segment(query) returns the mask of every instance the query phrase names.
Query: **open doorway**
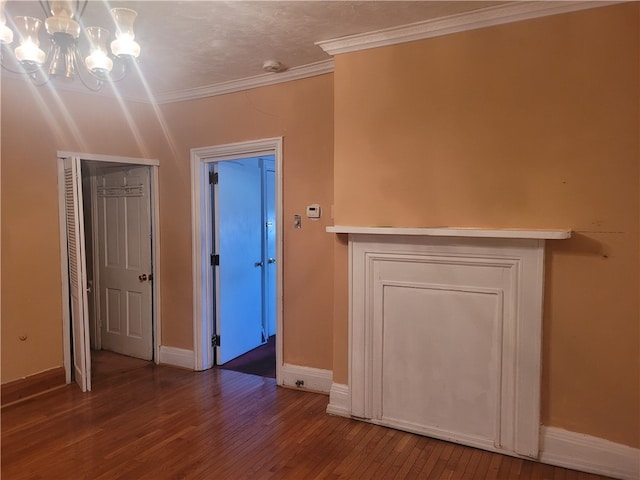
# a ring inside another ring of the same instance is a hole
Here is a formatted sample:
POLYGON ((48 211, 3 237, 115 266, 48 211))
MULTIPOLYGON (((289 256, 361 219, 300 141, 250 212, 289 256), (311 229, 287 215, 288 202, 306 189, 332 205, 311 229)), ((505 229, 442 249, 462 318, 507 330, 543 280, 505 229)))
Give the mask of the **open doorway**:
MULTIPOLYGON (((220 172, 220 165, 224 171, 229 165, 238 164, 243 160, 252 159, 256 162, 263 161, 266 166, 270 160, 272 167, 263 168, 264 177, 257 176, 260 182, 269 177, 264 188, 272 188, 274 219, 271 226, 273 233, 270 253, 267 239, 261 239, 261 250, 251 256, 250 267, 255 273, 272 270, 273 276, 270 286, 262 287, 271 301, 270 305, 259 301, 259 309, 272 311, 270 327, 267 313, 260 316, 261 331, 259 335, 260 344, 272 337, 271 330, 275 331, 276 381, 281 385, 280 371, 282 364, 282 296, 281 292, 282 266, 280 259, 282 255, 282 138, 273 138, 261 140, 193 149, 191 155, 192 189, 192 222, 194 289, 194 351, 196 370, 205 370, 220 362, 213 356, 219 354, 216 342, 221 340, 223 350, 225 345, 224 320, 217 311, 221 305, 216 302, 216 286, 222 286, 225 279, 215 278, 220 272, 210 264, 219 261, 222 266, 226 259, 217 249, 215 234, 216 208, 221 208, 221 202, 216 203, 210 188, 210 176, 220 172), (222 319, 223 325, 218 329, 217 320, 222 319)), ((266 228, 268 221, 260 209, 257 214, 266 228)), ((260 185, 252 190, 261 192, 264 185, 260 185)), ((263 282, 264 276, 259 273, 258 278, 263 282)), ((267 208, 261 203, 261 208, 267 208)))
POLYGON ((153 232, 158 219, 157 202, 157 161, 84 154, 63 154, 59 154, 61 248, 63 295, 64 361, 68 384, 73 378, 85 392, 91 390, 92 373, 108 370, 116 354, 147 362, 157 360, 157 337, 159 316, 157 311, 158 245, 153 232), (93 372, 92 354, 103 350, 112 352, 111 356, 100 355, 95 358, 101 368, 93 372))
POLYGON ((150 180, 150 166, 99 162, 83 160, 81 166, 83 183, 84 221, 87 267, 89 329, 91 369, 93 380, 100 380, 140 367, 153 360, 152 284, 153 280, 150 180))
POLYGON ((275 378, 276 362, 275 356, 276 328, 275 298, 276 266, 275 235, 276 231, 275 204, 275 155, 263 155, 209 163, 212 210, 212 243, 214 250, 212 266, 215 311, 214 316, 214 364, 220 368, 275 378))

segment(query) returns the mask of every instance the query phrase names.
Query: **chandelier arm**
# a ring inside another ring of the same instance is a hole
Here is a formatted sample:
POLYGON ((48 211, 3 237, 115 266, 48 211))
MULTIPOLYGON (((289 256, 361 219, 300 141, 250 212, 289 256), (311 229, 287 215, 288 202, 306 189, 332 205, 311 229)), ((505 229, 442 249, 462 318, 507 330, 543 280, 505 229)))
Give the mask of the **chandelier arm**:
POLYGON ((5 70, 11 73, 16 74, 25 74, 24 67, 21 72, 20 70, 15 70, 9 67, 5 62, 5 50, 8 50, 10 53, 10 50, 8 46, 4 44, 2 44, 0 48, 0 66, 5 70))
POLYGON ((117 77, 110 75, 110 81, 113 82, 118 82, 122 80, 128 75, 129 71, 128 65, 129 59, 122 59, 118 57, 116 57, 117 62, 114 62, 122 65, 121 70, 121 71, 117 77))
POLYGON ((31 79, 33 84, 37 86, 37 87, 42 86, 50 82, 51 78, 50 76, 46 74, 47 73, 41 70, 43 69, 39 69, 29 74, 29 76, 31 79), (39 70, 42 73, 41 78, 42 76, 42 80, 38 80, 38 78, 36 74, 39 70))
POLYGON ((73 56, 73 60, 75 64, 76 68, 77 75, 80 79, 81 83, 88 89, 94 92, 100 91, 104 83, 104 80, 99 78, 90 71, 86 67, 83 61, 78 59, 78 50, 74 47, 72 51, 73 56), (85 78, 83 71, 88 72, 96 81, 96 85, 90 85, 85 78))
POLYGON ((88 0, 84 0, 81 11, 80 10, 80 4, 81 0, 76 0, 76 12, 78 12, 78 18, 81 18, 83 15, 88 3, 88 0))
POLYGON ((44 72, 41 68, 36 68, 29 71, 25 70, 21 71, 16 71, 9 68, 2 64, 2 68, 12 73, 21 75, 25 75, 29 77, 34 85, 38 87, 42 86, 50 82, 51 77, 44 72), (38 75, 39 72, 42 75, 38 75))
MULTIPOLYGON (((24 66, 19 64, 21 69, 17 70, 13 69, 7 65, 0 59, 1 68, 11 73, 21 75, 27 75, 31 77, 34 76, 37 72, 42 71, 41 67, 36 66, 30 69, 24 66)), ((43 85, 46 81, 42 83, 43 85)))
POLYGON ((29 75, 29 72, 27 72, 23 69, 22 71, 12 69, 6 65, 5 65, 3 61, 1 64, 2 69, 14 74, 25 75, 25 74, 29 75))
POLYGON ((45 18, 49 17, 51 14, 50 4, 48 0, 39 0, 39 3, 44 12, 45 16, 45 18))

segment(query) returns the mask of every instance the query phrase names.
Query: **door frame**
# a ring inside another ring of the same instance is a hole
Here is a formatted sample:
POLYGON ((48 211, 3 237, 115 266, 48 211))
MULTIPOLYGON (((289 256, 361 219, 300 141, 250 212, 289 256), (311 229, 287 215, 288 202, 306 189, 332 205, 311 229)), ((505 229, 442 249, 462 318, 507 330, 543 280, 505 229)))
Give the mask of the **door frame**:
POLYGON ((71 383, 71 371, 72 367, 71 356, 69 294, 69 283, 66 229, 64 183, 64 173, 63 158, 77 157, 81 160, 110 163, 118 163, 150 167, 151 201, 150 211, 151 215, 152 240, 152 261, 154 276, 152 291, 153 298, 152 305, 153 344, 154 362, 159 363, 159 351, 161 343, 161 316, 160 287, 161 271, 160 267, 159 202, 159 181, 158 176, 159 160, 155 159, 140 158, 62 151, 57 151, 59 218, 60 248, 62 291, 63 355, 66 384, 71 383))
POLYGON ((192 217, 192 263, 193 285, 193 318, 195 370, 205 370, 213 367, 214 354, 211 340, 213 333, 214 292, 213 273, 208 260, 213 251, 212 218, 212 204, 209 192, 209 180, 208 175, 210 164, 221 161, 255 157, 263 155, 275 155, 276 257, 276 352, 276 383, 282 386, 282 340, 283 336, 282 315, 282 273, 283 269, 282 214, 282 136, 264 139, 204 147, 191 149, 191 195, 192 217))

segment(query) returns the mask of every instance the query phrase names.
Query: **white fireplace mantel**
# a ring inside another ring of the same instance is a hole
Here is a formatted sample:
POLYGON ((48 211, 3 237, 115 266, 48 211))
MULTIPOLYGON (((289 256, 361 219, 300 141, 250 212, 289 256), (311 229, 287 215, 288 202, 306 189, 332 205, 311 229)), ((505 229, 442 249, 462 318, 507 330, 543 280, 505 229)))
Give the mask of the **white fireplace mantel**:
POLYGON ((393 235, 453 237, 484 238, 505 238, 538 239, 546 240, 557 239, 566 239, 571 237, 571 230, 547 230, 515 229, 496 229, 476 228, 446 227, 418 228, 384 227, 348 226, 335 225, 337 226, 327 226, 326 231, 330 233, 350 234, 393 235))
MULTIPOLYGON (((332 226, 326 232, 349 235, 349 383, 346 387, 343 414, 370 422, 517 456, 537 458, 539 453, 541 346, 545 240, 570 239, 571 230, 486 229, 482 228, 415 228, 332 226)), ((338 414, 341 409, 330 404, 328 410, 338 414)))

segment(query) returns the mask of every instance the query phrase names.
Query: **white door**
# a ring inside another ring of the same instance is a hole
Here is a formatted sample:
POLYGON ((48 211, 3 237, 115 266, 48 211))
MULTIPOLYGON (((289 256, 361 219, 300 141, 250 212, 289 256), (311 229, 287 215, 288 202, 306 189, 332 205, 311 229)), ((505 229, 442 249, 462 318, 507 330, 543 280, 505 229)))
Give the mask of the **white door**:
POLYGON ((220 365, 263 344, 262 314, 262 270, 264 266, 262 259, 262 213, 261 172, 256 159, 241 161, 230 161, 218 162, 216 167, 218 179, 214 189, 214 242, 219 260, 215 275, 216 331, 220 339, 216 354, 216 363, 220 365))
POLYGON ((149 167, 107 166, 97 172, 96 183, 97 210, 98 258, 99 320, 102 349, 150 361, 153 355, 152 300, 151 236, 150 201, 150 182, 149 167))
POLYGON ((69 270, 69 281, 71 304, 72 341, 74 378, 83 392, 91 391, 91 366, 88 321, 88 311, 86 265, 86 260, 84 238, 84 229, 81 174, 79 158, 64 158, 65 209, 66 213, 67 247, 69 270))

